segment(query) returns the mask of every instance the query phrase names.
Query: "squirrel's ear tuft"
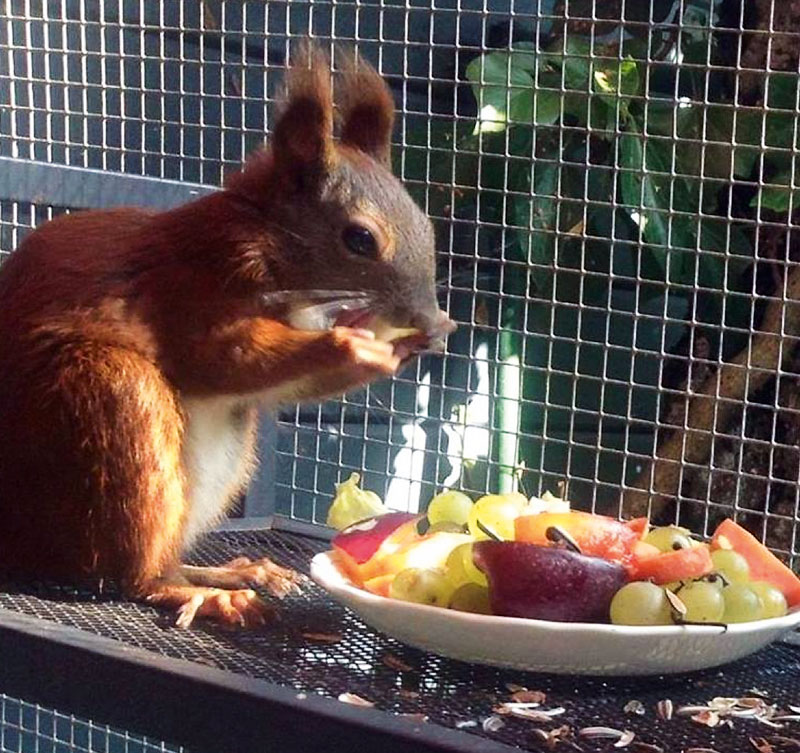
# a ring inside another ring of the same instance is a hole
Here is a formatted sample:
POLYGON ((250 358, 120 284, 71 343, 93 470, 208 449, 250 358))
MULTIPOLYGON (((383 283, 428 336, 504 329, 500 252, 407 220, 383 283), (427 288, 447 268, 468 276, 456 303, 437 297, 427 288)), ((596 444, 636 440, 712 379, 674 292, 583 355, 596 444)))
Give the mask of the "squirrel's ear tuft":
POLYGON ((343 56, 341 87, 337 99, 341 114, 341 143, 360 150, 389 167, 391 159, 391 137, 394 119, 394 101, 390 90, 383 78, 365 61, 353 52, 350 56, 343 56))
POLYGON ((302 189, 310 189, 318 185, 328 173, 335 159, 335 151, 333 143, 333 113, 330 64, 326 55, 311 43, 306 43, 296 48, 286 79, 286 92, 282 109, 277 121, 271 143, 275 167, 302 189))

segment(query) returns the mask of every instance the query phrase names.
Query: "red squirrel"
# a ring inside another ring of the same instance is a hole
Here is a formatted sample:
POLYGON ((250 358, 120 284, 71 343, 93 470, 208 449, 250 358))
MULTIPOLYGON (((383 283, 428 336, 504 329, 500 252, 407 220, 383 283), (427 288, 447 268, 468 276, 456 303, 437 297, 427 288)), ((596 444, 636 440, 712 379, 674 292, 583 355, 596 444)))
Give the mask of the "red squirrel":
POLYGON ((288 70, 285 97, 269 146, 252 155, 218 192, 160 214, 132 208, 74 213, 57 218, 31 233, 0 268, 0 576, 68 581, 110 579, 119 585, 124 596, 178 611, 177 624, 186 627, 196 615, 245 626, 262 625, 273 612, 251 587, 259 584, 278 597, 296 589, 300 577, 266 559, 202 568, 183 565, 180 558, 198 538, 222 519, 254 471, 257 411, 290 402, 318 401, 393 374, 421 349, 438 346, 455 326, 436 302, 434 237, 431 224, 390 171, 390 142, 394 113, 392 95, 380 75, 353 55, 338 73, 335 99, 329 59, 309 45, 288 70), (270 303, 270 292, 288 291, 301 299, 308 290, 348 290, 365 293, 370 305, 345 311, 328 330, 301 329, 270 303), (374 321, 417 333, 392 342, 375 336, 374 321))

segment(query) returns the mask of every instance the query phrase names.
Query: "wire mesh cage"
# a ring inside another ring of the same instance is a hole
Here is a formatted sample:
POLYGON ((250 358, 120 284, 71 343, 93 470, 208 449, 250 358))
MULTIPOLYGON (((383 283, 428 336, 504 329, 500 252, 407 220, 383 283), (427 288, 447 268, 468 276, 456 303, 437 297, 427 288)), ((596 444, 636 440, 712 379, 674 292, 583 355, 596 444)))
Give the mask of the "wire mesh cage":
MULTIPOLYGON (((800 325, 800 276, 795 228, 800 4, 768 0, 233 0, 0 0, 0 264, 32 229, 62 213, 123 202, 165 207, 212 189, 269 135, 289 51, 309 35, 324 47, 355 46, 389 81, 397 106, 392 166, 437 227, 441 303, 460 324, 442 356, 423 356, 395 378, 319 406, 286 407, 268 431, 272 445, 251 495, 269 487, 268 505, 242 506, 322 524, 335 486, 355 472, 393 508, 421 510, 438 489, 565 493, 577 509, 679 522, 707 535, 724 515, 737 518, 787 561, 797 565, 800 411, 796 339, 800 325)), ((393 668, 375 659, 379 652, 406 650, 362 628, 340 610, 325 616, 348 629, 345 642, 311 652, 285 622, 281 639, 171 634, 142 606, 58 602, 48 593, 4 595, 2 606, 171 657, 334 697, 354 688, 383 701, 383 710, 426 711, 438 725, 477 714, 508 685, 506 673, 413 654, 423 669, 416 696, 398 696, 393 668), (304 653, 300 662, 284 642, 304 653)), ((168 745, 1 695, 0 750, 167 751, 168 745)), ((567 679, 545 685, 585 725, 619 700, 615 724, 630 725, 621 703, 635 696, 656 701, 659 687, 581 683, 567 679)), ((795 651, 781 645, 770 656, 696 682, 723 697, 741 691, 758 670, 767 693, 792 699, 795 651)), ((238 553, 244 537, 217 533, 200 559, 215 563, 238 553)), ((297 619, 319 636, 320 596, 311 596, 297 619)), ((315 550, 288 537, 292 564, 303 569, 315 550)), ((509 725, 496 739, 530 747, 530 730, 509 725)), ((254 557, 283 535, 263 531, 250 540, 254 557)), ((643 740, 665 731, 648 717, 639 720, 643 740)), ((693 728, 682 741, 680 748, 709 741, 693 728)))
POLYGON ((0 749, 5 753, 26 753, 33 750, 51 753, 59 753, 65 751, 79 751, 85 753, 178 753, 183 748, 168 746, 164 742, 156 741, 84 719, 0 694, 0 749))
MULTIPOLYGON (((797 7, 774 0, 617 0, 442 0, 427 2, 252 2, 175 0, 167 3, 5 0, 0 28, 0 171, 19 159, 214 186, 266 137, 288 52, 295 40, 311 35, 325 45, 352 44, 386 76, 397 99, 394 166, 439 231, 441 300, 460 324, 444 358, 425 356, 393 380, 318 407, 287 408, 278 419, 275 509, 298 519, 322 522, 335 484, 355 471, 394 508, 418 509, 444 485, 479 493, 521 487, 527 494, 563 490, 577 507, 615 514, 651 513, 654 520, 679 520, 706 534, 722 515, 737 516, 785 558, 795 557, 798 507, 797 303, 794 162, 797 145, 797 7)), ((69 207, 44 191, 26 198, 0 195, 0 253, 10 253, 28 229, 69 207)))

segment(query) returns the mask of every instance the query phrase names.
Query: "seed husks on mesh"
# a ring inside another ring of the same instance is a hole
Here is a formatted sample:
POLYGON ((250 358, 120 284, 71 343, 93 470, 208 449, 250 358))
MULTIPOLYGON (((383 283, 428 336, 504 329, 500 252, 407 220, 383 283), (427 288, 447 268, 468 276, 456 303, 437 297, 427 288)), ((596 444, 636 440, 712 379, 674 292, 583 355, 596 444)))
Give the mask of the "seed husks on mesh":
POLYGON ((626 703, 623 709, 624 713, 628 714, 643 715, 646 713, 646 708, 644 704, 639 700, 633 699, 626 703))
POLYGON ((353 693, 346 692, 339 695, 337 700, 341 702, 350 704, 351 705, 366 707, 374 707, 375 703, 353 693))
POLYGON ((634 741, 631 746, 633 751, 637 753, 665 753, 665 749, 660 746, 653 744, 640 741, 634 741))
POLYGON ((663 699, 656 704, 656 711, 659 718, 663 720, 670 720, 673 715, 673 711, 674 707, 671 699, 663 699))
POLYGON ((533 733, 536 738, 546 746, 548 750, 553 750, 562 743, 567 745, 575 750, 581 751, 583 750, 578 744, 574 742, 572 728, 568 725, 563 725, 560 727, 549 730, 538 728, 534 728, 533 733))
POLYGON ((600 726, 594 727, 586 727, 579 730, 578 735, 589 740, 614 740, 613 747, 618 748, 628 747, 635 740, 635 733, 629 730, 619 730, 615 728, 600 726))
POLYGON ((429 718, 426 714, 422 713, 399 713, 395 715, 401 718, 406 719, 410 721, 420 723, 424 723, 428 722, 429 718))
POLYGON ((340 642, 342 639, 342 635, 337 633, 307 632, 305 632, 300 635, 307 640, 320 643, 333 644, 340 642))
POLYGON ((529 690, 526 688, 520 688, 512 692, 511 696, 512 702, 523 703, 537 703, 542 704, 546 702, 546 693, 538 690, 529 690))
MULTIPOLYGON (((777 729, 783 728, 785 722, 800 721, 800 714, 788 714, 780 709, 776 704, 770 704, 763 698, 752 696, 745 696, 740 698, 726 697, 715 697, 705 704, 685 705, 677 709, 676 713, 680 716, 689 716, 694 722, 711 727, 722 725, 733 726, 733 719, 751 719, 767 726, 777 729)), ((793 707, 789 706, 789 710, 794 711, 793 707)))
POLYGON ((793 751, 800 751, 800 739, 778 735, 772 735, 768 738, 758 738, 750 737, 749 740, 752 746, 760 753, 790 753, 793 751))
POLYGON ((483 720, 482 725, 483 732, 494 732, 498 731, 505 726, 505 722, 498 715, 492 715, 483 720))
POLYGON ((697 723, 710 727, 715 727, 719 725, 721 720, 718 712, 711 710, 703 710, 691 716, 691 720, 697 723))
POLYGON ((538 722, 549 722, 554 717, 565 713, 566 709, 562 707, 558 707, 550 709, 540 709, 541 704, 537 702, 525 703, 520 703, 510 702, 508 703, 501 703, 493 708, 493 713, 504 716, 512 716, 538 722))
POLYGON ((381 662, 386 666, 400 672, 412 672, 414 668, 393 654, 388 653, 381 656, 381 662))

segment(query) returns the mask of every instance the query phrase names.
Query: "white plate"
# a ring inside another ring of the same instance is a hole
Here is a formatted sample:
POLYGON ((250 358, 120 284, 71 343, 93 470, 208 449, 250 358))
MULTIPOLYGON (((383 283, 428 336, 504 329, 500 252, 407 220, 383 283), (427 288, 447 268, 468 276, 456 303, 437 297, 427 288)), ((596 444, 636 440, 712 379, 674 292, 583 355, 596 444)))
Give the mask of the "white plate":
POLYGON ((384 598, 358 588, 336 568, 329 552, 315 555, 311 563, 311 577, 338 601, 350 608, 368 625, 412 646, 459 660, 515 669, 563 674, 604 675, 651 675, 692 671, 721 665, 753 653, 785 635, 800 624, 800 610, 780 618, 730 625, 726 631, 717 626, 676 626, 634 627, 599 624, 569 623, 471 614, 384 598))

